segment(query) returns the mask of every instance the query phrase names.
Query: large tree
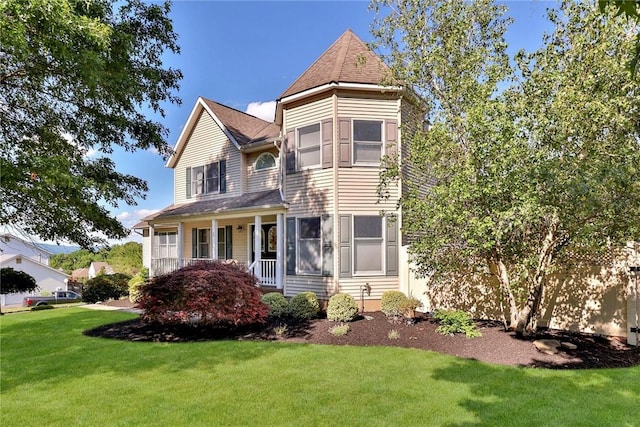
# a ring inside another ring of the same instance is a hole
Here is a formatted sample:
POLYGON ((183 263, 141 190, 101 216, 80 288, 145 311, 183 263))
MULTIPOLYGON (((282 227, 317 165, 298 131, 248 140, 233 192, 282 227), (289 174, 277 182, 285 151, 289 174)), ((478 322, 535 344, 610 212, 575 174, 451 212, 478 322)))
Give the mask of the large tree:
POLYGON ((144 111, 163 114, 163 103, 180 103, 175 94, 181 75, 180 71, 162 67, 162 55, 166 52, 178 53, 177 35, 173 32, 168 3, 154 4, 138 0, 5 0, 0 3, 0 149, 0 168, 1 190, 0 225, 11 225, 47 240, 69 240, 87 248, 105 241, 104 237, 123 238, 129 233, 109 212, 107 206, 116 206, 120 203, 134 204, 147 190, 146 182, 133 176, 120 173, 109 156, 115 147, 130 151, 152 149, 166 156, 171 150, 165 141, 168 131, 162 124, 145 117, 144 111), (97 150, 98 156, 87 156, 97 150))
MULTIPOLYGON (((12 293, 20 293, 35 291, 38 287, 36 280, 32 276, 25 272, 8 267, 0 268, 0 294, 4 295, 12 293)), ((0 309, 0 314, 4 314, 1 311, 0 309)))
POLYGON ((640 96, 637 83, 624 68, 633 38, 624 19, 604 19, 595 9, 595 5, 567 3, 549 16, 556 28, 536 54, 518 54, 518 69, 512 67, 506 54, 504 9, 489 0, 470 2, 442 2, 434 0, 405 0, 375 3, 381 12, 373 29, 382 52, 387 52, 395 77, 426 100, 428 129, 416 132, 398 164, 390 161, 382 175, 382 188, 400 177, 404 191, 399 203, 403 213, 402 230, 413 238, 409 248, 420 274, 437 282, 471 269, 495 276, 500 287, 495 301, 508 311, 510 327, 521 332, 534 330, 549 273, 559 266, 568 250, 596 252, 607 246, 640 239, 640 96))

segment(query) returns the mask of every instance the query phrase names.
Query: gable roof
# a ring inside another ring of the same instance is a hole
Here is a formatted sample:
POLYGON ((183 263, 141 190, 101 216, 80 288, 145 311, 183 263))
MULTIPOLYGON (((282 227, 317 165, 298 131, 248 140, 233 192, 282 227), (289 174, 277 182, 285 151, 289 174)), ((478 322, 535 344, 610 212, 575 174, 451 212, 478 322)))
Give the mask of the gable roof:
POLYGON ((281 94, 280 99, 329 83, 337 82, 381 85, 389 70, 388 66, 359 38, 348 28, 318 59, 281 94))
POLYGON ((280 128, 275 124, 208 99, 199 97, 179 137, 174 149, 174 153, 169 159, 166 166, 171 167, 175 166, 197 122, 203 112, 209 114, 232 144, 239 150, 263 143, 269 143, 280 136, 280 128))
POLYGON ((35 242, 26 240, 9 233, 4 233, 0 235, 0 246, 4 245, 9 247, 11 240, 15 240, 23 244, 36 250, 46 254, 53 255, 53 252, 35 242))
POLYGON ((202 98, 207 105, 233 136, 240 146, 245 146, 249 144, 278 137, 281 129, 272 122, 268 122, 259 118, 224 105, 214 101, 202 98))
POLYGON ((5 266, 17 258, 22 258, 21 263, 29 263, 42 269, 49 272, 57 274, 65 278, 70 278, 64 271, 58 270, 50 266, 37 261, 29 257, 18 254, 2 254, 0 257, 0 265, 5 266))

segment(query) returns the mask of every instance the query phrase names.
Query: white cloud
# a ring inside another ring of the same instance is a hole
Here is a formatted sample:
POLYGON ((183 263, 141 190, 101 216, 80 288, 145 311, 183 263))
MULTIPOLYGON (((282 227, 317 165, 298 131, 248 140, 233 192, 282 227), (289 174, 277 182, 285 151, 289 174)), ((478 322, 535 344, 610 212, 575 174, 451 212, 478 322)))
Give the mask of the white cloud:
POLYGON ((144 218, 158 211, 158 209, 139 209, 132 212, 123 211, 117 214, 116 217, 125 227, 129 229, 139 222, 144 218))
POLYGON ((258 101, 256 102, 252 102, 248 104, 246 111, 249 114, 270 122, 273 122, 275 117, 276 101, 270 101, 262 102, 258 101))

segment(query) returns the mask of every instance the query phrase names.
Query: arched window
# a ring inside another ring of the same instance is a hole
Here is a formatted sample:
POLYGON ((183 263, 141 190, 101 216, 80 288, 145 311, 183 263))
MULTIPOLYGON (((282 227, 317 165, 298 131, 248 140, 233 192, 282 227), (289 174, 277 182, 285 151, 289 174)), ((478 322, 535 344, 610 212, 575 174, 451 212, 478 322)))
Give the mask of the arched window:
POLYGON ((256 159, 254 169, 257 170, 263 170, 272 168, 276 167, 276 160, 274 156, 270 153, 263 153, 256 159))

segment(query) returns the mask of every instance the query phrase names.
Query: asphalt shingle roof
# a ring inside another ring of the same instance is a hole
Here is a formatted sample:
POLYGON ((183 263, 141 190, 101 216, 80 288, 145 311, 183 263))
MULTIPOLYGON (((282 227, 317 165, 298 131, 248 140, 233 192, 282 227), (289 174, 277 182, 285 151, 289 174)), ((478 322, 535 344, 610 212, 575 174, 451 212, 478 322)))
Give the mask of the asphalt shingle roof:
POLYGON ((208 99, 202 98, 207 105, 211 110, 215 114, 237 141, 240 146, 246 145, 256 141, 266 140, 278 137, 280 133, 280 128, 273 123, 264 120, 208 99))
POLYGON ((382 84, 389 70, 382 60, 359 38, 349 29, 348 29, 295 81, 279 96, 282 98, 332 82, 376 84, 382 84))
POLYGON ((186 216, 198 214, 216 213, 234 210, 238 210, 256 208, 264 208, 272 206, 282 206, 283 202, 278 189, 265 191, 246 193, 240 196, 195 201, 187 204, 171 205, 156 213, 144 219, 144 221, 150 221, 158 219, 179 216, 186 216))

